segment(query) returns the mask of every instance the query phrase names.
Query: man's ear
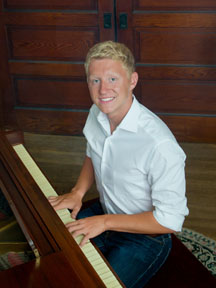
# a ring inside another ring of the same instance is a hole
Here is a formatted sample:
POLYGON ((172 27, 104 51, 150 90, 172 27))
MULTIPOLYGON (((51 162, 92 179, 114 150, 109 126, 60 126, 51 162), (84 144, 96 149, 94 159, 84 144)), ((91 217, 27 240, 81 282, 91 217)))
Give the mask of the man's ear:
POLYGON ((138 80, 138 73, 137 72, 133 72, 131 75, 131 90, 132 90, 136 87, 138 80))

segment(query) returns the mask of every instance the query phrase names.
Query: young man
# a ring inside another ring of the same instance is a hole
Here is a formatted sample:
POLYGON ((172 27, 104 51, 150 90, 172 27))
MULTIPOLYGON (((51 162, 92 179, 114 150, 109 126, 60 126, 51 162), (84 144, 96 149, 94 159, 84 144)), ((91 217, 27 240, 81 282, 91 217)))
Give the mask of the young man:
POLYGON ((137 101, 133 92, 138 80, 138 75, 135 71, 135 63, 133 55, 125 45, 110 41, 97 44, 91 48, 87 56, 85 66, 89 90, 93 103, 83 131, 87 141, 87 152, 80 176, 75 186, 70 193, 57 197, 51 197, 50 202, 55 209, 67 208, 72 209, 72 218, 80 219, 66 225, 75 237, 81 234, 85 235, 80 245, 86 244, 87 240, 92 238, 127 287, 143 287, 158 270, 165 261, 171 249, 171 238, 170 233, 181 230, 185 217, 188 213, 185 194, 185 155, 167 126, 155 115, 137 101), (91 186, 95 179, 100 198, 100 202, 85 210, 80 211, 83 197, 91 186))

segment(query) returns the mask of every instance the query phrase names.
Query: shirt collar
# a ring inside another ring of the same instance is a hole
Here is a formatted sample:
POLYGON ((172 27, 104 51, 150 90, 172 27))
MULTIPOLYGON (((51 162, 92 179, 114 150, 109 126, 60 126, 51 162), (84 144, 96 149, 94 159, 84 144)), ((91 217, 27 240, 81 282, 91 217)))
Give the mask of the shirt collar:
POLYGON ((108 136, 110 133, 110 126, 109 121, 107 115, 98 109, 98 113, 97 118, 98 121, 105 131, 108 136))
MULTIPOLYGON (((121 122, 118 127, 118 129, 123 129, 132 132, 137 132, 138 126, 138 120, 140 109, 139 103, 136 99, 134 95, 133 96, 133 101, 131 106, 128 112, 121 122)), ((108 135, 110 132, 110 128, 109 121, 107 115, 99 110, 99 112, 97 118, 98 121, 102 126, 107 133, 108 135)))
POLYGON ((133 96, 133 101, 131 106, 128 112, 119 125, 119 128, 122 129, 132 132, 137 132, 138 126, 138 119, 140 112, 140 108, 139 103, 136 99, 134 95, 133 96))

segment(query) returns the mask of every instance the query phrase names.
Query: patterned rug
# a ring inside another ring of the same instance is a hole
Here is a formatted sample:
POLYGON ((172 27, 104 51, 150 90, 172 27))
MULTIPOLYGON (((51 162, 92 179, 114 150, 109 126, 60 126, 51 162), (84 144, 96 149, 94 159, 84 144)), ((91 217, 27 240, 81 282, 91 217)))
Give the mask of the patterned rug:
POLYGON ((181 232, 176 234, 176 235, 182 242, 196 257, 216 278, 216 241, 205 236, 199 233, 194 231, 187 228, 183 228, 181 232))

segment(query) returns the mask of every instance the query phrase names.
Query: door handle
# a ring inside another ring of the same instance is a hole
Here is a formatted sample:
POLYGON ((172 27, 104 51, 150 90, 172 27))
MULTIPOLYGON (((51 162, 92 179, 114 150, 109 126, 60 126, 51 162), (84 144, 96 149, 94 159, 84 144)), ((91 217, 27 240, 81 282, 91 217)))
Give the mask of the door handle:
POLYGON ((111 29, 112 27, 112 13, 104 13, 103 17, 104 19, 104 28, 107 29, 111 29))
POLYGON ((128 18, 127 13, 120 13, 119 17, 120 29, 127 29, 128 27, 128 18))

